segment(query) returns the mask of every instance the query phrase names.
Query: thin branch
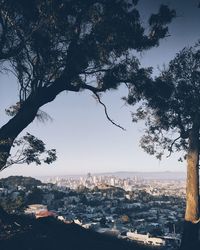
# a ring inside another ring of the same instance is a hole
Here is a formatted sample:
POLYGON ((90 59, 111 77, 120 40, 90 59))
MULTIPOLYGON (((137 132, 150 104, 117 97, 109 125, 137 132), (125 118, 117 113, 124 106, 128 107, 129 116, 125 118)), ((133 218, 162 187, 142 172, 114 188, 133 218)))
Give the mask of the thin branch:
POLYGON ((170 154, 174 151, 172 149, 174 144, 176 144, 174 143, 182 137, 180 136, 176 138, 172 143, 169 148, 169 155, 167 155, 167 159, 168 158, 172 155, 170 154))
POLYGON ((87 70, 83 72, 81 72, 81 74, 85 74, 88 75, 98 73, 107 72, 111 69, 97 69, 95 70, 96 69, 88 71, 87 70))
POLYGON ((4 166, 0 169, 0 173, 1 172, 8 167, 10 166, 6 165, 4 166))
POLYGON ((91 85, 89 85, 85 83, 83 84, 82 85, 81 83, 80 88, 89 90, 93 92, 94 94, 99 92, 103 92, 107 90, 106 89, 105 87, 95 87, 91 85))
POLYGON ((100 97, 97 93, 93 91, 93 93, 97 99, 100 104, 104 107, 104 111, 107 119, 114 125, 125 131, 126 129, 121 126, 113 121, 109 116, 108 114, 106 105, 101 101, 100 97))

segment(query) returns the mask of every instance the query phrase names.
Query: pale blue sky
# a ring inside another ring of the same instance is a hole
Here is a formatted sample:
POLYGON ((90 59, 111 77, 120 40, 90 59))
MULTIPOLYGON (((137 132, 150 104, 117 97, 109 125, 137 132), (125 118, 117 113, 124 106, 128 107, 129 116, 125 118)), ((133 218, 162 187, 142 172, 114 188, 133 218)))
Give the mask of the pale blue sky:
MULTIPOLYGON (((139 140, 142 134, 144 127, 140 124, 133 124, 131 121, 131 111, 134 107, 126 106, 121 99, 128 91, 123 86, 117 91, 112 91, 103 95, 103 99, 108 108, 109 116, 127 129, 123 131, 111 124, 106 118, 102 107, 94 99, 89 92, 75 93, 63 93, 58 96, 55 101, 43 107, 42 110, 46 111, 54 120, 45 124, 38 122, 36 119, 23 133, 27 131, 44 140, 49 148, 56 148, 58 153, 58 160, 52 165, 48 166, 14 166, 0 173, 0 177, 11 175, 16 175, 39 176, 43 175, 82 174, 100 172, 123 171, 185 171, 185 163, 181 164, 177 161, 177 155, 170 158, 164 158, 161 162, 143 152, 139 145, 139 140)), ((168 4, 171 8, 176 8, 179 17, 175 19, 170 27, 171 36, 163 40, 160 46, 141 55, 142 65, 149 66, 160 67, 174 57, 175 53, 185 46, 194 44, 200 37, 200 31, 199 27, 200 19, 200 9, 197 8, 198 1, 191 1, 173 0, 169 1, 153 0, 141 0, 140 5, 142 9, 142 16, 145 21, 147 12, 156 11, 156 7, 160 2, 168 4)), ((9 118, 4 115, 4 109, 9 106, 15 103, 16 97, 16 84, 15 80, 12 76, 0 75, 1 86, 0 87, 0 127, 9 118)))

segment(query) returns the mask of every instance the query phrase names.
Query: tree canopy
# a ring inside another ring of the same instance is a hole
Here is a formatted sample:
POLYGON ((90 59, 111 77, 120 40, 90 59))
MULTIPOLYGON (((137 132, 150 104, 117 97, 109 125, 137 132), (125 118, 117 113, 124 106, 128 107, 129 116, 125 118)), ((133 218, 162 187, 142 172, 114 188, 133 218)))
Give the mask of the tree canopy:
MULTIPOLYGON (((170 62, 168 67, 161 72, 160 76, 155 79, 151 79, 148 90, 139 97, 144 99, 142 104, 133 115, 133 120, 137 121, 140 119, 145 120, 146 129, 144 135, 141 140, 141 146, 147 153, 156 155, 160 159, 166 149, 171 153, 174 151, 183 151, 187 162, 186 200, 185 221, 181 246, 181 249, 199 249, 198 236, 200 216, 199 209, 199 164, 200 142, 199 138, 200 130, 200 49, 199 42, 193 47, 185 48, 177 54, 175 58, 170 62)), ((133 102, 130 96, 134 95, 134 87, 130 88, 129 102, 133 102)))
MULTIPOLYGON (((133 115, 133 121, 144 120, 146 126, 144 135, 141 140, 141 146, 147 153, 156 155, 160 159, 164 152, 168 150, 170 154, 175 151, 183 151, 186 153, 188 149, 188 139, 195 119, 199 119, 200 113, 199 105, 200 101, 200 44, 198 43, 193 47, 187 47, 180 51, 172 61, 162 71, 159 77, 149 80, 149 88, 144 91, 140 94, 140 98, 142 99, 141 104, 133 115)), ((126 100, 130 103, 133 103, 132 98, 136 97, 135 88, 133 85, 130 90, 129 96, 126 100)), ((184 160, 181 157, 180 160, 184 160)))
POLYGON ((51 0, 43 1, 39 0, 23 1, 6 0, 0 2, 0 57, 2 70, 8 70, 13 72, 17 78, 19 86, 19 94, 18 107, 12 118, 5 125, 0 128, 0 170, 4 167, 15 139, 34 119, 37 115, 39 108, 45 104, 54 100, 57 95, 63 91, 71 91, 78 92, 84 90, 90 90, 100 100, 98 93, 111 89, 116 89, 121 83, 136 82, 146 77, 147 71, 140 68, 139 62, 133 55, 133 50, 142 51, 158 45, 160 39, 165 37, 168 33, 167 25, 176 14, 165 5, 161 6, 157 14, 152 14, 149 20, 149 27, 146 29, 142 26, 136 0, 113 0, 109 1, 99 0, 82 1, 78 0, 51 0))

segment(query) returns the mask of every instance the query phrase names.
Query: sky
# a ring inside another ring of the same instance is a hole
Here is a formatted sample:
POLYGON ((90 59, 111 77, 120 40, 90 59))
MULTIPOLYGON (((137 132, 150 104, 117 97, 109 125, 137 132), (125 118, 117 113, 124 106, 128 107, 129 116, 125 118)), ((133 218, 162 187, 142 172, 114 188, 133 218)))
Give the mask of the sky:
MULTIPOLYGON (((141 123, 136 124, 131 122, 131 113, 134 108, 126 105, 120 98, 127 95, 127 91, 124 87, 120 87, 117 91, 111 91, 103 94, 102 98, 108 109, 109 116, 126 129, 126 132, 112 125, 106 118, 102 106, 97 103, 88 91, 77 93, 66 92, 62 93, 52 102, 40 108, 52 117, 52 121, 42 123, 36 120, 32 123, 23 131, 21 135, 30 132, 45 142, 48 148, 56 148, 58 159, 53 165, 47 165, 37 166, 33 164, 28 166, 24 165, 13 166, 0 173, 0 178, 11 175, 38 176, 50 176, 94 173, 124 171, 185 171, 186 167, 186 163, 179 163, 177 160, 180 155, 174 155, 169 158, 164 157, 160 162, 154 156, 147 155, 139 146, 139 142, 144 130, 144 125, 141 123)), ((156 12, 161 3, 166 4, 177 11, 177 17, 169 27, 170 36, 162 40, 159 47, 150 50, 139 55, 142 66, 154 66, 154 74, 158 73, 158 68, 162 68, 163 64, 167 64, 175 55, 180 50, 185 46, 194 45, 200 37, 200 10, 197 6, 199 1, 191 0, 162 0, 139 0, 139 7, 142 19, 145 22, 150 13, 156 12)), ((16 98, 17 86, 16 81, 11 74, 3 75, 1 73, 0 78, 0 127, 10 118, 5 115, 4 109, 15 103, 16 98)))

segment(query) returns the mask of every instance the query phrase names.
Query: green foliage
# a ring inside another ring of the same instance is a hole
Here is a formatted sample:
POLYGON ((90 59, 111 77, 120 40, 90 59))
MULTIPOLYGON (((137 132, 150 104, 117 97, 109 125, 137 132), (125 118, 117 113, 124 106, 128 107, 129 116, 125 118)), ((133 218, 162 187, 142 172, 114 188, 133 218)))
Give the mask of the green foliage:
POLYGON ((43 199, 43 191, 40 189, 36 187, 28 194, 28 195, 26 199, 26 203, 27 205, 31 204, 42 203, 43 199))
MULTIPOLYGON (((166 149, 170 154, 175 151, 181 151, 186 152, 188 148, 188 138, 195 119, 200 120, 200 111, 199 107, 200 99, 200 43, 198 43, 193 47, 185 48, 178 53, 174 59, 170 62, 168 67, 161 72, 160 76, 154 79, 150 79, 149 82, 151 91, 147 93, 145 90, 139 97, 144 100, 133 115, 133 121, 136 122, 140 120, 144 120, 146 126, 145 133, 140 142, 142 148, 148 153, 153 155, 155 154, 160 160, 166 149)), ((130 88, 130 98, 135 93, 131 86, 130 88)))
MULTIPOLYGON (((0 169, 4 169, 12 145, 17 136, 38 116, 38 112, 41 106, 54 100, 57 95, 63 91, 71 91, 78 92, 84 90, 89 90, 98 97, 98 93, 117 88, 121 84, 134 83, 139 94, 148 80, 151 69, 141 69, 139 62, 133 55, 134 51, 139 52, 159 45, 159 41, 169 33, 167 25, 175 16, 175 12, 162 4, 157 14, 153 14, 149 21, 149 27, 144 29, 137 6, 138 1, 119 0, 93 0, 89 1, 75 0, 51 0, 45 1, 39 0, 23 1, 6 0, 0 2, 0 62, 4 70, 13 72, 18 79, 19 91, 19 98, 18 103, 6 112, 13 116, 9 122, 0 129, 0 169)), ((27 155, 26 163, 36 162, 36 164, 42 164, 38 154, 44 152, 41 141, 36 145, 33 138, 23 138, 30 146, 24 151, 27 155)), ((56 159, 55 151, 45 151, 47 156, 44 162, 49 163, 56 159)), ((137 101, 137 96, 133 98, 133 102, 137 101)), ((98 98, 99 103, 103 103, 98 98)))
POLYGON ((12 194, 9 194, 11 195, 4 197, 5 196, 1 196, 0 203, 0 207, 1 207, 6 211, 10 213, 16 212, 20 212, 24 210, 25 206, 25 193, 23 191, 19 191, 15 198, 11 197, 12 194))
POLYGON ((29 177, 19 176, 10 176, 6 178, 1 178, 0 181, 0 187, 11 188, 15 188, 19 186, 23 186, 29 189, 30 189, 37 186, 42 184, 42 182, 33 178, 29 177))
POLYGON ((53 190, 52 193, 54 195, 54 199, 56 200, 60 200, 64 198, 66 194, 63 192, 55 190, 53 190))
POLYGON ((129 50, 135 50, 140 51, 158 45, 159 39, 165 37, 169 31, 167 25, 175 15, 175 11, 171 10, 166 6, 162 5, 159 10, 158 14, 153 14, 149 20, 149 34, 147 34, 141 23, 139 12, 136 7, 138 1, 115 0, 107 1, 82 1, 78 0, 46 1, 39 1, 33 0, 28 5, 23 1, 16 1, 10 0, 1 2, 1 23, 4 40, 2 39, 1 53, 3 58, 5 51, 9 54, 9 50, 13 50, 19 47, 16 53, 11 53, 10 58, 13 67, 18 77, 20 88, 20 102, 26 100, 31 92, 35 92, 38 89, 52 85, 55 79, 61 76, 66 66, 75 73, 73 79, 73 85, 82 85, 81 83, 85 82, 83 76, 87 78, 92 76, 96 79, 97 83, 104 87, 104 90, 111 88, 116 88, 120 74, 125 70, 126 65, 126 61, 121 61, 121 57, 129 54, 129 50), (13 43, 17 45, 12 49, 13 43), (104 82, 104 79, 111 80, 104 82))
POLYGON ((57 158, 55 149, 47 150, 43 141, 40 140, 34 136, 28 133, 20 139, 16 140, 15 141, 13 145, 13 146, 18 148, 13 156, 9 158, 7 162, 7 166, 15 164, 20 164, 24 163, 28 164, 35 163, 38 165, 40 165, 43 163, 49 164, 55 161, 57 158))

